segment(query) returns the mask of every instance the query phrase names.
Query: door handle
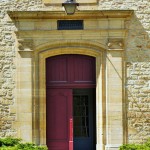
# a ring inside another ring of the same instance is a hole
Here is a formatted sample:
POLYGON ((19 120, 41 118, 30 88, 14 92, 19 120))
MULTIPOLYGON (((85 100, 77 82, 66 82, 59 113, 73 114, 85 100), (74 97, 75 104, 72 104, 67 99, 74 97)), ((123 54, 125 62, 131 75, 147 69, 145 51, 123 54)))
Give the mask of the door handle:
POLYGON ((70 132, 69 133, 69 140, 72 141, 73 141, 73 119, 71 118, 69 122, 69 128, 70 132))
POLYGON ((69 121, 69 150, 73 150, 73 120, 72 117, 69 121))

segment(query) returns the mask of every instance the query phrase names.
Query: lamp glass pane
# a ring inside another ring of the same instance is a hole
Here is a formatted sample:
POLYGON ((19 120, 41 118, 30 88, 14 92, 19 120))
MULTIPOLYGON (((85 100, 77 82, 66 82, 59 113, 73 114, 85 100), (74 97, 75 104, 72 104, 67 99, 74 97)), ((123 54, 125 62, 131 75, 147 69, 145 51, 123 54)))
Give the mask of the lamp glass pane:
POLYGON ((69 15, 70 14, 74 14, 76 8, 76 4, 66 4, 64 5, 66 13, 69 15))

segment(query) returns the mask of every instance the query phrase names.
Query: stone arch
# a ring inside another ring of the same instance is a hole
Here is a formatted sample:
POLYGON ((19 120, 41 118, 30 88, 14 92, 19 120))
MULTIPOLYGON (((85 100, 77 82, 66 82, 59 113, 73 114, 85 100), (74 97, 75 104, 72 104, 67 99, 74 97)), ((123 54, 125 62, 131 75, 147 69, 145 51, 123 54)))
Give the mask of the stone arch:
POLYGON ((82 40, 62 40, 64 41, 60 40, 58 40, 51 42, 47 42, 43 44, 39 45, 35 48, 35 50, 36 48, 35 53, 41 53, 41 52, 53 49, 58 49, 63 48, 74 47, 83 48, 90 49, 94 51, 103 51, 107 49, 106 45, 105 45, 101 43, 96 41, 82 40))
POLYGON ((36 91, 34 97, 33 103, 39 106, 38 115, 36 115, 38 111, 34 109, 33 112, 35 114, 33 120, 34 123, 33 128, 33 137, 37 137, 39 138, 33 140, 44 146, 46 143, 46 95, 45 76, 46 70, 45 66, 45 62, 46 58, 58 55, 65 54, 78 54, 92 56, 96 58, 96 106, 100 106, 97 109, 96 119, 97 129, 97 145, 102 148, 103 142, 103 138, 101 134, 103 131, 103 125, 97 122, 103 122, 102 113, 103 105, 101 104, 105 101, 104 99, 102 103, 102 98, 103 92, 102 90, 105 85, 102 84, 102 75, 105 73, 103 67, 104 69, 105 63, 105 58, 103 57, 105 52, 104 50, 104 46, 100 47, 101 44, 93 42, 86 42, 74 41, 76 42, 71 41, 67 41, 63 42, 61 41, 57 41, 53 43, 46 43, 45 45, 39 46, 37 48, 34 53, 35 66, 34 81, 34 91, 36 91))

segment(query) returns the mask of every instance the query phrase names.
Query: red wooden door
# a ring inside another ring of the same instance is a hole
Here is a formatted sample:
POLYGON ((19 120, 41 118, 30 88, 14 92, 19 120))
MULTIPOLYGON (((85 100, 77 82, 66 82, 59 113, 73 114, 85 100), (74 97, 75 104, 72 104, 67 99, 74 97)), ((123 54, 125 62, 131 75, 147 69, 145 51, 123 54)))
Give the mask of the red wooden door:
POLYGON ((71 147, 73 147, 72 142, 73 139, 72 134, 73 130, 72 132, 72 90, 70 89, 47 89, 47 98, 46 109, 47 111, 46 115, 47 124, 47 133, 46 131, 47 137, 47 145, 49 149, 50 150, 72 150, 71 147))
MULTIPOLYGON (((93 57, 81 55, 58 55, 60 56, 56 56, 48 58, 47 57, 46 64, 46 98, 47 96, 46 103, 46 133, 47 145, 49 149, 50 150, 73 150, 73 124, 72 119, 73 119, 72 115, 73 111, 73 95, 72 93, 73 89, 84 88, 95 88, 95 58, 93 57)), ((77 150, 81 150, 83 149, 79 149, 77 150)))

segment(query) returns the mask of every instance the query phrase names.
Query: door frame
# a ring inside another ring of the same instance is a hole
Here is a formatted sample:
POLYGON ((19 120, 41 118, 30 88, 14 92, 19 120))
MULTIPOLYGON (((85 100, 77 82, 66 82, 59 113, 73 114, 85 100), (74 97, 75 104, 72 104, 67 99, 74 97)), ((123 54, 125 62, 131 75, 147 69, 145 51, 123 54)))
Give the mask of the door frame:
MULTIPOLYGON (((33 65, 32 72, 32 96, 32 119, 33 117, 32 124, 32 134, 33 142, 42 145, 46 145, 46 109, 45 111, 46 105, 46 101, 45 72, 46 72, 45 67, 45 59, 48 57, 64 54, 80 54, 85 55, 92 56, 96 58, 96 150, 102 149, 100 150, 108 149, 106 150, 118 149, 121 144, 125 141, 126 137, 125 130, 126 132, 125 120, 124 116, 125 112, 124 93, 124 71, 125 67, 124 60, 124 51, 118 50, 107 50, 107 47, 97 42, 86 40, 69 40, 59 41, 52 42, 48 42, 38 47, 32 54, 32 67, 33 65)), ((27 75, 22 74, 23 77, 27 75)))
POLYGON ((94 50, 94 48, 93 48, 73 47, 68 45, 68 47, 61 47, 54 49, 49 49, 38 54, 36 61, 39 65, 38 71, 39 69, 39 74, 38 78, 40 79, 39 82, 39 128, 40 129, 39 133, 40 139, 39 143, 42 145, 46 145, 46 87, 45 83, 46 83, 45 79, 46 75, 46 69, 45 64, 46 58, 53 56, 64 54, 78 54, 92 56, 96 58, 96 141, 97 139, 96 144, 97 149, 103 149, 105 144, 104 142, 105 134, 102 132, 104 132, 105 118, 101 117, 105 114, 105 107, 102 106, 105 104, 105 85, 104 82, 106 81, 101 79, 103 78, 104 80, 105 72, 105 62, 105 57, 102 55, 105 55, 103 49, 100 51, 96 45, 94 50))

